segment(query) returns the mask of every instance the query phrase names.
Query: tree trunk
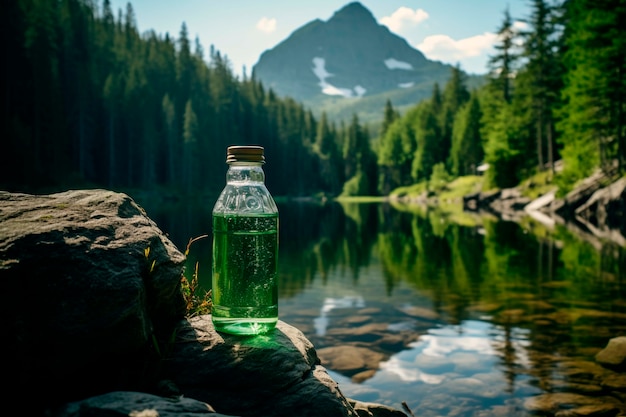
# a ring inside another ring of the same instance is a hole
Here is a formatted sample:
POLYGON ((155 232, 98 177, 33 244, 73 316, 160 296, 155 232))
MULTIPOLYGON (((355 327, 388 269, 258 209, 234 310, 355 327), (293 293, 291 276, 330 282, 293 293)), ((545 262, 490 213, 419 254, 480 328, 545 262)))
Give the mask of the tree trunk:
POLYGON ((550 121, 547 125, 547 130, 546 134, 547 134, 546 140, 547 144, 548 161, 550 172, 550 178, 553 178, 555 173, 554 168, 554 156, 553 154, 554 150, 553 141, 552 128, 552 124, 550 121))
POLYGON ((543 153, 543 140, 542 136, 543 131, 542 110, 540 110, 538 115, 537 126, 536 133, 537 131, 537 161, 539 172, 543 172, 544 168, 543 153))

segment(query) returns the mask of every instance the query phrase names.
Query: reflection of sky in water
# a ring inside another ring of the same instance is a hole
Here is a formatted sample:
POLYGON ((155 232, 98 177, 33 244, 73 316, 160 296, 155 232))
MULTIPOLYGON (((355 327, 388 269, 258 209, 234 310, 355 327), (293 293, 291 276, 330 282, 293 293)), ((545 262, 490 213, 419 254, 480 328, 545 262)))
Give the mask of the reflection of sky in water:
MULTIPOLYGON (((398 407, 393 399, 404 398, 415 413, 416 409, 428 416, 429 404, 437 401, 451 407, 455 403, 461 403, 470 398, 486 407, 506 403, 508 398, 517 396, 511 390, 502 367, 502 355, 499 351, 508 339, 508 346, 516 351, 515 364, 524 366, 528 361, 526 349, 528 345, 527 332, 519 329, 510 329, 508 338, 503 328, 489 323, 475 320, 468 320, 459 325, 444 326, 432 329, 410 345, 410 348, 392 356, 389 360, 381 363, 378 371, 372 378, 360 384, 356 384, 342 375, 329 371, 334 379, 339 382, 344 395, 366 401, 379 402, 398 407)), ((389 327, 401 329, 406 325, 395 324, 389 327)), ((524 390, 527 396, 529 386, 516 388, 524 390)))
POLYGON ((352 308, 361 308, 365 307, 365 302, 362 296, 345 296, 341 298, 331 298, 329 297, 325 298, 322 306, 320 310, 320 315, 314 319, 314 326, 316 330, 316 334, 319 336, 325 335, 329 320, 327 316, 329 312, 335 309, 352 308))
MULTIPOLYGON (((346 397, 361 401, 385 404, 398 409, 402 408, 401 401, 406 401, 416 416, 425 417, 453 416, 457 417, 528 416, 522 413, 524 398, 541 393, 540 389, 529 384, 530 378, 521 368, 528 368, 528 330, 512 327, 506 328, 489 322, 491 317, 476 316, 457 325, 435 325, 439 318, 432 308, 432 300, 403 285, 397 285, 392 296, 386 295, 385 284, 376 268, 372 266, 360 271, 358 286, 352 281, 352 276, 334 275, 327 285, 314 285, 306 291, 292 298, 281 298, 282 316, 290 323, 290 314, 306 321, 313 320, 311 332, 323 337, 335 319, 342 320, 354 313, 353 309, 370 307, 374 310, 383 307, 379 317, 387 319, 387 332, 419 332, 420 338, 384 362, 372 377, 356 384, 348 376, 326 369, 346 397), (504 361, 505 351, 517 370, 511 373, 504 361), (424 320, 431 321, 433 327, 424 333, 424 320), (394 307, 385 311, 385 304, 394 307), (402 312, 394 315, 393 309, 402 312)), ((357 314, 379 314, 358 312, 357 314)))

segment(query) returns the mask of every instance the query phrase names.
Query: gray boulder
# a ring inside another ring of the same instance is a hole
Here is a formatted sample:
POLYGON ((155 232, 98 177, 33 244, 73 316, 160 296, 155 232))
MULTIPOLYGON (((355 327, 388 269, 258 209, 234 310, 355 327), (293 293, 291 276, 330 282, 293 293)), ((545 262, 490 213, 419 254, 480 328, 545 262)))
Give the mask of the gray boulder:
POLYGON ((4 287, 0 307, 0 314, 5 334, 5 352, 12 365, 4 375, 11 384, 10 392, 17 397, 29 397, 37 391, 36 398, 28 400, 31 406, 43 406, 115 390, 147 388, 154 376, 155 367, 146 367, 146 359, 156 360, 152 339, 185 316, 185 304, 179 287, 185 258, 138 205, 126 195, 104 190, 77 190, 50 195, 31 195, 0 192, 0 273, 4 287))
POLYGON ((258 416, 341 417, 355 415, 353 408, 342 394, 338 386, 321 365, 313 345, 298 329, 279 321, 275 330, 267 334, 253 337, 239 337, 215 332, 209 314, 183 321, 177 329, 175 342, 170 357, 165 361, 167 377, 175 381, 183 395, 209 403, 218 411, 233 415, 258 416))
POLYGON ((188 318, 181 286, 185 257, 136 203, 127 195, 105 190, 76 190, 50 195, 31 195, 0 192, 0 276, 5 287, 0 299, 5 336, 5 356, 10 364, 5 372, 5 396, 24 407, 23 414, 48 417, 161 416, 295 416, 407 416, 403 412, 381 405, 348 400, 322 366, 312 343, 297 329, 281 321, 273 332, 260 336, 244 338, 217 333, 212 326, 209 314, 188 318))
POLYGON ((118 416, 123 417, 127 416, 154 417, 230 417, 223 414, 218 414, 207 404, 193 399, 181 397, 173 398, 167 398, 140 392, 122 391, 124 392, 113 392, 93 397, 80 401, 69 403, 56 412, 56 416, 72 417, 91 416, 118 416))
POLYGON ((587 201, 575 209, 576 216, 582 217, 600 229, 617 229, 626 237, 626 177, 623 177, 606 187, 596 190, 587 201))

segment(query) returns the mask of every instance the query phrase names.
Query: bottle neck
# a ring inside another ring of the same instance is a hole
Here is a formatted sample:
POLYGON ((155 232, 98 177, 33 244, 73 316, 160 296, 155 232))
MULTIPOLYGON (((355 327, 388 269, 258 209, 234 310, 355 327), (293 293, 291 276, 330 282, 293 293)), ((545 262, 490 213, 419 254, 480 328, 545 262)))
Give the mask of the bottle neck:
POLYGON ((226 177, 226 181, 229 183, 236 182, 247 182, 264 183, 265 175, 261 163, 245 162, 236 162, 231 164, 230 162, 226 177))

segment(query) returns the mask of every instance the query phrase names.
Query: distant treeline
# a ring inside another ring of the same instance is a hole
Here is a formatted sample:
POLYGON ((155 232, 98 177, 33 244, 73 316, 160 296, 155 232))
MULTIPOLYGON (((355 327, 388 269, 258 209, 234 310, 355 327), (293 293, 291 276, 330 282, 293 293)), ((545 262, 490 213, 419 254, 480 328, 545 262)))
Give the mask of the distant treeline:
POLYGON ((569 0, 555 4, 534 0, 524 28, 517 28, 505 10, 496 54, 492 59, 488 85, 469 92, 462 72, 455 67, 446 86, 434 85, 432 97, 400 116, 389 101, 383 113, 382 131, 373 133, 355 117, 337 124, 289 98, 278 97, 252 76, 234 77, 227 57, 211 46, 207 56, 197 38, 192 45, 184 22, 176 39, 150 31, 139 35, 131 3, 115 16, 109 1, 71 0, 11 0, 3 3, 4 43, 8 45, 5 64, 0 187, 14 191, 33 191, 74 186, 97 186, 118 189, 168 190, 186 195, 218 192, 224 184, 226 147, 233 144, 258 144, 266 147, 268 186, 275 196, 386 194, 398 186, 474 173, 479 165, 487 161, 489 186, 512 186, 538 170, 550 169, 557 158, 566 162, 561 181, 569 185, 598 167, 606 167, 617 159, 623 172, 626 159, 625 119, 626 85, 626 0, 569 0))

